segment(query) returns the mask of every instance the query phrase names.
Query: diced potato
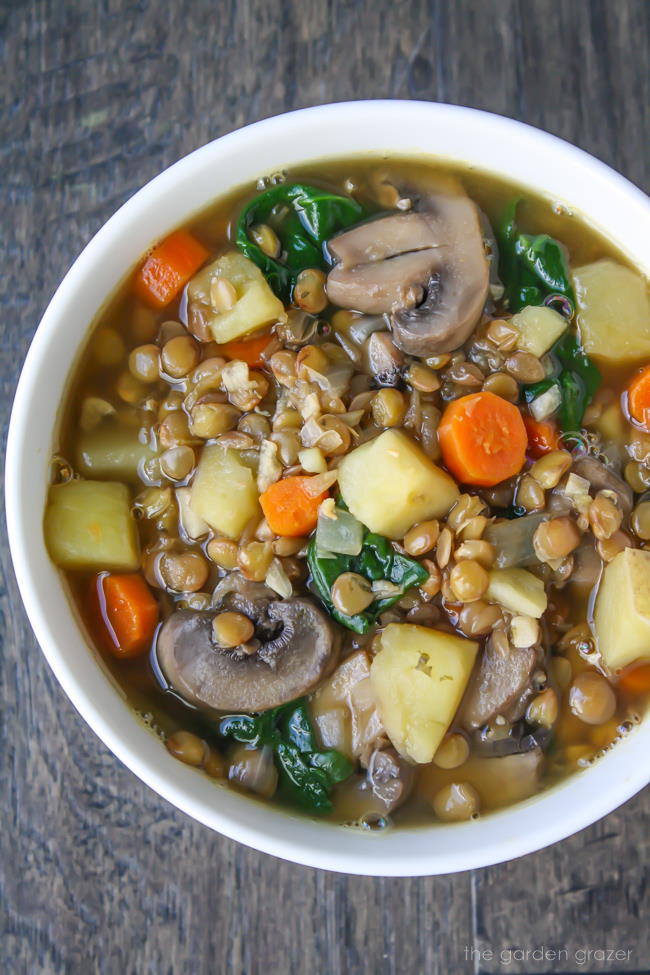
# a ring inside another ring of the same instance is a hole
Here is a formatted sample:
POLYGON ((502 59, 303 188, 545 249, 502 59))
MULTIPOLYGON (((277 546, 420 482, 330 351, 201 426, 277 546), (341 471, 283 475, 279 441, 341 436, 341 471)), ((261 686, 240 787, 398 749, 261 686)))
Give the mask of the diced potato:
POLYGON ((568 324, 567 320, 555 310, 545 306, 526 306, 520 312, 513 316, 512 322, 519 331, 519 337, 517 341, 517 347, 521 350, 529 352, 538 357, 543 356, 557 340, 567 328, 568 324))
POLYGON ((459 490, 452 478, 433 463, 415 442, 403 432, 389 429, 375 439, 355 449, 345 456, 339 465, 339 486, 343 500, 354 516, 372 531, 394 539, 400 539, 415 524, 427 519, 444 517, 459 496, 459 490))
POLYGON ((85 477, 101 480, 109 480, 139 482, 139 472, 146 461, 152 459, 155 455, 149 444, 140 441, 137 428, 132 427, 113 422, 104 422, 88 432, 79 434, 76 443, 75 459, 77 468, 85 477))
POLYGON ((500 569, 492 569, 489 574, 489 584, 487 592, 487 599, 493 602, 498 603, 513 613, 527 615, 536 618, 541 618, 547 607, 547 598, 542 580, 525 569, 513 567, 500 569))
POLYGON ((232 251, 223 255, 193 278, 188 286, 188 297, 190 304, 195 301, 212 309, 212 295, 215 284, 222 277, 234 286, 237 296, 235 304, 228 310, 220 312, 216 310, 206 317, 216 342, 223 343, 239 338, 264 326, 286 319, 284 306, 271 289, 259 268, 251 261, 238 251, 232 251))
POLYGON ((647 283, 638 273, 608 258, 576 269, 573 274, 578 310, 577 320, 582 344, 588 354, 617 362, 630 362, 650 358, 650 300, 647 283))
POLYGON ((190 540, 196 540, 205 536, 209 533, 210 527, 207 522, 196 514, 191 507, 190 502, 192 489, 188 487, 182 487, 176 489, 175 493, 179 511, 180 522, 183 530, 190 540))
POLYGON ((312 716, 323 747, 337 749, 350 758, 358 758, 371 743, 381 735, 383 730, 370 680, 370 660, 366 651, 360 650, 348 656, 314 695, 311 702, 312 716))
POLYGON ((461 767, 445 771, 433 764, 423 769, 418 777, 417 792, 431 802, 438 791, 444 786, 454 783, 466 782, 475 788, 481 798, 481 809, 497 808, 521 801, 535 794, 539 788, 543 756, 540 749, 534 749, 528 752, 493 758, 470 757, 461 767))
POLYGON ((237 450, 224 448, 217 444, 206 445, 203 450, 197 472, 191 487, 190 509, 217 531, 232 538, 237 539, 250 519, 261 514, 255 478, 252 471, 242 461, 237 450))
POLYGON ((73 480, 50 488, 44 523, 44 534, 49 553, 54 562, 62 568, 92 570, 131 571, 139 569, 138 539, 135 522, 130 509, 130 497, 128 489, 124 484, 85 480, 73 480))
POLYGON ((398 752, 414 762, 426 763, 431 761, 458 708, 473 668, 478 647, 478 643, 450 634, 414 624, 389 624, 382 632, 379 650, 371 665, 371 683, 386 732, 398 752))
POLYGON ((626 548, 606 565, 599 588, 594 611, 594 624, 599 650, 606 665, 612 672, 638 659, 650 659, 650 550, 626 548))

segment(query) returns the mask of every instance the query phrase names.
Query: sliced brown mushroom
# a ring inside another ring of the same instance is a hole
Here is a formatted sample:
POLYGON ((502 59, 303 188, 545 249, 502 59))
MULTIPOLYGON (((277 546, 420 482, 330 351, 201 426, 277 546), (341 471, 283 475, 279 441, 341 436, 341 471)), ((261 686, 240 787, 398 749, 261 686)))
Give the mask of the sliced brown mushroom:
POLYGON ((338 653, 338 636, 329 619, 311 600, 304 598, 278 599, 263 585, 238 581, 234 574, 222 583, 222 608, 244 612, 255 624, 256 642, 253 647, 226 649, 215 644, 212 625, 214 612, 175 611, 165 622, 158 637, 157 650, 158 662, 171 689, 188 702, 200 708, 230 712, 258 712, 284 704, 311 691, 335 664, 338 653))
POLYGON ((476 754, 488 758, 497 758, 528 753, 536 750, 540 752, 548 747, 552 739, 552 730, 541 726, 531 731, 522 720, 508 726, 500 737, 490 736, 482 731, 476 732, 473 736, 473 747, 476 754))
POLYGON ((371 314, 390 313, 395 344, 408 354, 424 356, 450 351, 463 344, 476 326, 487 298, 489 271, 477 208, 460 189, 452 192, 447 189, 420 197, 417 211, 391 214, 359 225, 328 241, 329 254, 337 262, 327 278, 327 294, 333 304, 371 314))
POLYGON ((368 762, 367 773, 367 779, 374 795, 384 806, 386 812, 391 812, 403 804, 408 798, 412 790, 415 779, 415 769, 403 760, 392 747, 373 750, 368 762))
POLYGON ((572 467, 572 471, 589 481, 593 491, 607 490, 611 491, 616 495, 617 503, 625 516, 629 515, 633 506, 633 492, 629 485, 612 470, 595 457, 585 456, 575 461, 572 467))
POLYGON ((522 717, 527 703, 533 692, 532 677, 543 656, 543 651, 539 646, 520 649, 511 647, 504 634, 500 633, 490 637, 487 641, 478 667, 471 679, 462 703, 459 718, 464 727, 471 730, 480 728, 499 715, 507 721, 513 722, 522 717))

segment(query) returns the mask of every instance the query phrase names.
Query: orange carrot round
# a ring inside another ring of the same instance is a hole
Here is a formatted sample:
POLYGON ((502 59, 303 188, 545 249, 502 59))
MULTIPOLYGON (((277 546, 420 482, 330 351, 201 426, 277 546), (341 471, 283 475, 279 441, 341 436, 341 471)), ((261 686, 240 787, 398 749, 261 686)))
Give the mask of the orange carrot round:
POLYGON ((271 529, 276 535, 294 537, 307 535, 316 527, 319 504, 328 497, 328 490, 314 496, 306 488, 315 478, 301 475, 288 477, 275 482, 260 496, 260 503, 266 519, 271 529))
POLYGON ((524 415, 523 420, 527 432, 528 442, 528 451, 533 458, 537 459, 547 453, 560 448, 560 436, 557 427, 552 423, 548 421, 537 421, 531 416, 524 415))
POLYGON ((143 577, 137 574, 114 574, 100 575, 97 582, 101 616, 110 639, 110 650, 116 656, 122 658, 135 657, 147 652, 151 644, 159 617, 159 606, 143 577))
POLYGON ((439 440, 445 465, 460 483, 482 486, 493 486, 519 472, 524 464, 528 439, 521 413, 516 406, 490 392, 481 392, 462 397, 450 403, 443 414, 438 430, 439 440))
POLYGON ((171 234, 154 248, 136 273, 133 283, 133 290, 145 303, 154 308, 163 308, 171 302, 208 257, 208 252, 194 236, 184 229, 180 229, 171 234))
POLYGON ((272 338, 268 331, 261 335, 257 335, 247 339, 237 340, 217 345, 217 354, 231 360, 235 359, 244 361, 252 368, 262 368, 265 364, 261 354, 269 344, 272 338))
POLYGON ((633 420, 650 430, 650 365, 645 367, 633 377, 628 387, 627 394, 627 405, 628 411, 633 420))

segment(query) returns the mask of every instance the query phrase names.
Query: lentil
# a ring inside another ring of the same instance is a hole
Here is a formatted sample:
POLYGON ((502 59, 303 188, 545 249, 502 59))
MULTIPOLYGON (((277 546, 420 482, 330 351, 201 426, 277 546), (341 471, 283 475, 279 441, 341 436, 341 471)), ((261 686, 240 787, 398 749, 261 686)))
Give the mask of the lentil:
POLYGON ((480 798, 475 788, 470 783, 462 782, 460 783, 452 783, 441 788, 435 795, 433 799, 433 809, 438 819, 448 822, 452 822, 468 820, 476 815, 480 808, 480 798))

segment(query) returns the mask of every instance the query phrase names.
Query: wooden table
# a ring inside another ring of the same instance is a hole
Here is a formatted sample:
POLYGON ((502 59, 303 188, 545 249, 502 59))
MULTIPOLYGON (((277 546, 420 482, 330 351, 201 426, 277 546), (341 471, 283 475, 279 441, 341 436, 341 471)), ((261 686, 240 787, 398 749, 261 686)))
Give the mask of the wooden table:
MULTIPOLYGON (((111 213, 152 176, 198 145, 245 123, 292 108, 355 97, 420 98, 466 104, 512 116, 551 130, 605 160, 647 190, 650 184, 649 127, 650 2, 635 0, 233 0, 3 0, 0 4, 0 39, 4 79, 0 92, 0 189, 5 226, 2 236, 1 403, 3 420, 7 418, 19 369, 40 315, 73 258, 111 213)), ((4 643, 0 667, 0 802, 0 971, 6 973, 201 975, 209 973, 400 973, 643 972, 650 967, 647 829, 650 795, 647 790, 604 821, 551 849, 506 865, 449 877, 395 880, 349 878, 288 865, 221 838, 172 809, 115 760, 75 713, 40 654, 23 611, 2 534, 0 604, 4 643), (506 952, 544 948, 567 950, 558 961, 506 952), (626 958, 601 958, 601 949, 620 949, 626 958)))

